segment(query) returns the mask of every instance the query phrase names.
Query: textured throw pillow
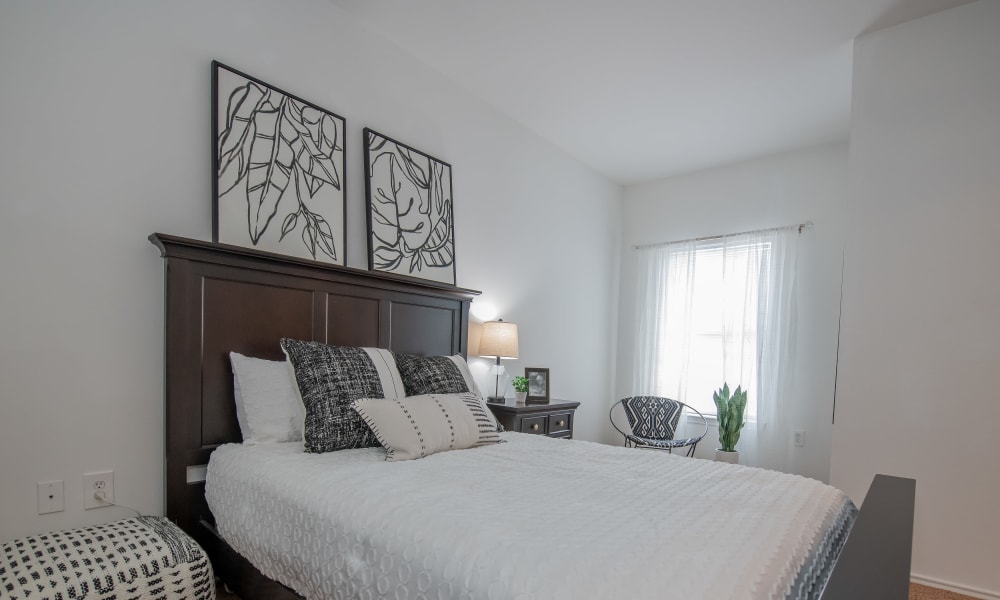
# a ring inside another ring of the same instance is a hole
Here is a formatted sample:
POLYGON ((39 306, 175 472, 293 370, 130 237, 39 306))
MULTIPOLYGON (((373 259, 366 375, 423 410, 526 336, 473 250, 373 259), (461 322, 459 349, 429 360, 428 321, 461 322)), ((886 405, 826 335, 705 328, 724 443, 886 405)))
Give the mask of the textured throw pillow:
POLYGON ((400 461, 422 458, 438 452, 475 447, 500 442, 499 436, 488 411, 477 396, 471 393, 458 394, 433 394, 408 397, 401 399, 369 398, 356 400, 352 406, 364 420, 387 451, 387 461, 400 461))
POLYGON ((414 396, 430 394, 455 394, 473 391, 457 363, 448 356, 421 356, 409 354, 394 353, 395 360, 406 390, 407 396, 414 396))
POLYGON ((304 431, 304 448, 306 452, 319 453, 351 448, 377 446, 378 442, 368 427, 350 406, 355 399, 373 397, 396 398, 405 396, 404 388, 390 352, 383 349, 334 346, 285 338, 281 340, 281 345, 294 369, 295 377, 305 410, 304 431))
POLYGON ((234 387, 237 416, 244 442, 249 444, 256 443, 294 442, 303 440, 303 423, 305 412, 290 366, 286 361, 273 361, 245 356, 231 351, 230 360, 234 376, 234 387))
MULTIPOLYGON (((395 360, 408 397, 429 394, 452 394, 470 392, 479 397, 481 401, 485 402, 466 361, 462 355, 444 356, 423 356, 408 354, 394 353, 395 360)), ((487 415, 494 423, 498 431, 503 432, 503 427, 495 419, 491 411, 487 410, 487 415)))

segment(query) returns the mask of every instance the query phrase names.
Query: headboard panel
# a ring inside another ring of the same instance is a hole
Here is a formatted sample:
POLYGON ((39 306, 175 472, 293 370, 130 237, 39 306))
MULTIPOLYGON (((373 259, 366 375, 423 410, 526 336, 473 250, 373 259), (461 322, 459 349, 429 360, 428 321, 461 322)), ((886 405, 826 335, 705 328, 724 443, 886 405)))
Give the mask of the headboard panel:
POLYGON ((284 358, 278 343, 282 336, 313 340, 336 345, 374 346, 427 355, 467 354, 468 309, 476 291, 351 268, 334 266, 230 246, 181 238, 157 233, 149 237, 165 257, 165 314, 166 516, 198 539, 198 520, 211 518, 204 497, 204 485, 199 475, 213 450, 220 444, 242 441, 235 411, 229 352, 277 360, 284 358))

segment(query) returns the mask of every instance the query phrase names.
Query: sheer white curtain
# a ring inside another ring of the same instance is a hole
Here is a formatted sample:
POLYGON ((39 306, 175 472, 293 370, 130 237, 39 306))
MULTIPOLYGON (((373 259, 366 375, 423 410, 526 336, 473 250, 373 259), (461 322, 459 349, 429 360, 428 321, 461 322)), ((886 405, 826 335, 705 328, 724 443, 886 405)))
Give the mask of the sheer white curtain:
MULTIPOLYGON (((635 368, 632 393, 660 395, 678 399, 704 412, 715 413, 711 393, 727 381, 731 388, 741 385, 748 390, 748 422, 738 445, 743 463, 787 471, 790 433, 782 418, 789 402, 794 354, 794 280, 798 227, 724 236, 708 240, 671 243, 637 250, 638 274, 635 368)), ((714 444, 716 432, 714 428, 708 434, 714 444)))

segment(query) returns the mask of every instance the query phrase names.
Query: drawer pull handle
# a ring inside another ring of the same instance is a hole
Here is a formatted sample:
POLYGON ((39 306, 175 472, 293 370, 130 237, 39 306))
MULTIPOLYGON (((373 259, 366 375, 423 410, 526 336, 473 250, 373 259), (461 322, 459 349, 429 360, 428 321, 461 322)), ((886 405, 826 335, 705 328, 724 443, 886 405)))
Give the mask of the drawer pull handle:
POLYGON ((537 424, 533 424, 531 427, 532 430, 536 431, 539 429, 539 425, 536 423, 537 424))
POLYGON ((565 426, 565 421, 561 420, 557 422, 557 424, 560 428, 561 427, 565 426))

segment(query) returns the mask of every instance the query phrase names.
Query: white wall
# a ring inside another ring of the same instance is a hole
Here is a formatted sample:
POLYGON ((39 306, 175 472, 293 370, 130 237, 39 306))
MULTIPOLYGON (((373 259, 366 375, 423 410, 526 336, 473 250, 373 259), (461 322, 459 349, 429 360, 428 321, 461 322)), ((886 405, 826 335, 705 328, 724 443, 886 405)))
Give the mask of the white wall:
MULTIPOLYGON (((3 279, 0 336, 0 539, 127 516, 123 508, 82 511, 81 473, 114 468, 117 501, 154 514, 162 510, 163 418, 163 262, 145 236, 155 231, 203 239, 211 239, 210 62, 214 58, 348 117, 348 263, 366 266, 361 129, 367 125, 451 162, 454 176, 458 284, 484 291, 474 306, 521 324, 521 360, 510 365, 550 366, 554 395, 579 400, 578 437, 590 440, 602 434, 604 405, 612 390, 614 288, 607 284, 617 278, 620 189, 361 27, 326 0, 189 2, 5 2, 0 5, 0 269, 3 279), (35 481, 65 479, 66 512, 36 516, 35 481)), ((485 360, 472 360, 479 374, 485 373, 485 360)))
MULTIPOLYGON (((631 394, 637 273, 633 245, 716 235, 792 224, 810 220, 816 225, 801 234, 797 267, 798 297, 797 365, 793 390, 795 405, 788 419, 793 428, 806 431, 806 446, 790 449, 790 464, 794 472, 825 481, 828 477, 843 240, 843 214, 847 185, 847 144, 838 143, 795 152, 777 155, 626 188, 623 215, 623 251, 619 315, 620 330, 616 387, 617 398, 631 394)), ((717 430, 713 429, 699 446, 697 456, 712 457, 718 444, 717 430)))
POLYGON ((950 582, 966 590, 986 590, 1000 599, 1000 519, 997 515, 1000 492, 996 429, 1000 414, 996 380, 1000 359, 1000 245, 996 232, 1000 217, 1000 2, 983 0, 865 36, 856 41, 850 160, 851 193, 849 207, 839 376, 831 471, 831 482, 861 500, 875 472, 917 478, 913 573, 933 583, 950 582))

